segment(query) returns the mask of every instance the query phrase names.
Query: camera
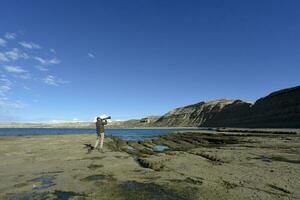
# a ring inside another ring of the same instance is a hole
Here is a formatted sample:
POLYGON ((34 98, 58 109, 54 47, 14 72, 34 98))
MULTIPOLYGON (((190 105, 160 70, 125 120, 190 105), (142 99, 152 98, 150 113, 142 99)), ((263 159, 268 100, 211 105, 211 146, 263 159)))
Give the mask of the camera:
POLYGON ((101 118, 103 120, 111 119, 111 116, 107 116, 109 117, 101 118))

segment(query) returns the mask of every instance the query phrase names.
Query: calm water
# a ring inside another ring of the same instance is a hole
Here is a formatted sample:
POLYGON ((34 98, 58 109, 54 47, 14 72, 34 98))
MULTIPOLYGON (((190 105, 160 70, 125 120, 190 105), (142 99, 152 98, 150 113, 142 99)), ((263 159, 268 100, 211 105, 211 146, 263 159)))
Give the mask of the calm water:
MULTIPOLYGON (((95 129, 83 129, 63 128, 0 128, 0 136, 33 135, 57 135, 78 134, 95 134, 95 129)), ((194 129, 106 129, 105 131, 106 135, 111 135, 119 137, 126 140, 141 140, 149 138, 153 138, 157 136, 169 134, 169 133, 182 130, 196 130, 194 129)))

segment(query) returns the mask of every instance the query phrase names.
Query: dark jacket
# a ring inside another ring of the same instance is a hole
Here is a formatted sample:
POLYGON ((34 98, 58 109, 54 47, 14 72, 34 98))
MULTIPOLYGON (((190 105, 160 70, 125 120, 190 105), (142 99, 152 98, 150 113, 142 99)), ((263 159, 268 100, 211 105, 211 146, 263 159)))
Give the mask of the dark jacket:
POLYGON ((104 125, 108 124, 107 123, 107 120, 100 120, 96 122, 96 131, 97 135, 101 135, 99 134, 104 133, 104 125))

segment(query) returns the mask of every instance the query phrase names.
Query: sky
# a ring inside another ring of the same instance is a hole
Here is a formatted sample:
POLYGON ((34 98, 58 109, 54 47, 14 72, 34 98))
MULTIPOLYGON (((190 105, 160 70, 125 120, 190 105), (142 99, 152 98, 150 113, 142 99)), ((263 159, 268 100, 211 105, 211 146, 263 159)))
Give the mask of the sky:
POLYGON ((252 102, 276 90, 300 85, 300 0, 262 0, 218 0, 188 0, 184 1, 170 0, 113 0, 109 1, 93 0, 85 1, 81 0, 51 0, 35 1, 3 0, 0 9, 0 122, 49 122, 72 121, 92 121, 94 117, 102 114, 111 115, 113 120, 122 120, 144 117, 150 115, 161 115, 174 108, 199 102, 224 98, 231 99, 240 99, 252 102))

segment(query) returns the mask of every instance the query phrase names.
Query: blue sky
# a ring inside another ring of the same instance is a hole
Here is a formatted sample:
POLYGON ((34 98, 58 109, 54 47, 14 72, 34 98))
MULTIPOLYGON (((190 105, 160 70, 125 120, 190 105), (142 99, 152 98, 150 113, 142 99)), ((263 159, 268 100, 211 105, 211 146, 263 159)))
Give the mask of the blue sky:
POLYGON ((112 115, 113 119, 126 119, 143 117, 149 115, 161 115, 173 108, 202 101, 224 98, 252 101, 278 89, 300 85, 300 2, 295 0, 284 1, 280 0, 218 1, 174 1, 137 0, 123 1, 74 1, 68 0, 20 1, 8 0, 1 2, 0 25, 0 121, 23 121, 46 122, 56 120, 74 120, 91 121, 96 116, 102 114, 112 115))

